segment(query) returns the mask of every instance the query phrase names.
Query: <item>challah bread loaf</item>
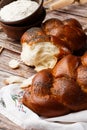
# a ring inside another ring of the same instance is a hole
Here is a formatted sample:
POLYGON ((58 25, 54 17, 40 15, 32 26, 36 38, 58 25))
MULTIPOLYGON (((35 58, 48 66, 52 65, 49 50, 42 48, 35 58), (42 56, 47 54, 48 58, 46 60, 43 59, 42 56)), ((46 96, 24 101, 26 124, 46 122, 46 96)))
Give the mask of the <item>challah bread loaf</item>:
POLYGON ((41 28, 38 28, 34 27, 30 29, 24 33, 21 39, 22 47, 21 58, 24 63, 30 66, 35 66, 35 70, 38 71, 42 70, 43 69, 49 68, 53 68, 57 62, 57 60, 64 56, 65 55, 69 54, 71 53, 69 49, 65 46, 63 41, 59 39, 56 40, 56 37, 46 35, 41 28))
POLYGON ((35 27, 31 28, 25 32, 21 38, 22 50, 21 55, 21 59, 26 65, 30 66, 34 66, 36 71, 39 71, 43 69, 51 68, 51 69, 56 65, 57 61, 66 55, 70 54, 71 53, 76 52, 81 49, 86 45, 86 36, 84 32, 80 23, 75 19, 67 19, 63 21, 60 20, 56 18, 51 18, 53 19, 49 19, 44 22, 41 27, 35 27))
POLYGON ((59 38, 65 42, 67 47, 72 51, 78 50, 82 48, 84 45, 85 47, 86 41, 86 36, 83 30, 81 25, 76 19, 72 19, 71 17, 71 19, 67 19, 63 21, 61 21, 55 18, 55 19, 52 18, 47 20, 42 24, 42 27, 44 31, 47 35, 52 35, 56 37, 57 38, 59 38))
POLYGON ((32 82, 31 91, 32 92, 27 91, 29 90, 25 91, 25 93, 23 97, 23 104, 25 105, 32 110, 38 114, 38 115, 48 117, 60 115, 65 114, 70 112, 70 110, 68 108, 58 101, 58 99, 55 94, 54 96, 51 91, 51 90, 53 86, 54 77, 53 76, 51 70, 47 69, 46 69, 44 70, 43 70, 37 73, 37 74, 34 78, 32 82))
POLYGON ((32 110, 38 114, 38 115, 46 117, 50 117, 59 116, 73 112, 79 111, 87 109, 87 65, 86 67, 83 63, 84 59, 85 58, 87 62, 87 53, 85 53, 82 57, 72 56, 74 55, 70 54, 60 59, 53 69, 46 69, 42 70, 36 74, 32 81, 31 87, 31 91, 27 89, 24 94, 22 101, 24 105, 25 105, 32 110))

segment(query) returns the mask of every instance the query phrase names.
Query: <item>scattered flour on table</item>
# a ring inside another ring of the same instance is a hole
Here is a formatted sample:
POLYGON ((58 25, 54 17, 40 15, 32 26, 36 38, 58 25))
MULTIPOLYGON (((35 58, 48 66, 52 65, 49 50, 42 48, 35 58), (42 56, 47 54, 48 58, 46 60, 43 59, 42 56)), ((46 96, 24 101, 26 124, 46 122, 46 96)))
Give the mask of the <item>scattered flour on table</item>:
POLYGON ((11 2, 11 3, 7 5, 2 8, 1 7, 0 14, 1 19, 5 20, 6 21, 15 21, 20 20, 32 14, 39 6, 39 4, 37 2, 29 0, 16 0, 18 1, 11 2))

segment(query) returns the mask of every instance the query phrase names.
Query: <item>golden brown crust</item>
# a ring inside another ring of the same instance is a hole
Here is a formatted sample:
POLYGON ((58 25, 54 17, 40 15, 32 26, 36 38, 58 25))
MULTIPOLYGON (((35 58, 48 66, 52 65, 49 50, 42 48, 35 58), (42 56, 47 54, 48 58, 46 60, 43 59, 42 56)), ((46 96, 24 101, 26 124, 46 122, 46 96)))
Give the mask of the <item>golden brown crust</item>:
POLYGON ((48 35, 52 35, 55 36, 56 34, 56 29, 63 25, 63 22, 60 20, 56 18, 51 18, 47 20, 42 24, 42 28, 44 32, 48 35))
POLYGON ((83 47, 86 43, 86 37, 83 31, 84 30, 82 30, 78 28, 71 27, 68 25, 63 25, 63 26, 58 28, 58 31, 56 31, 56 37, 58 37, 62 40, 66 42, 66 47, 67 45, 69 49, 73 51, 74 50, 78 50, 83 47))
POLYGON ((43 29, 46 35, 51 35, 56 37, 60 39, 64 42, 66 43, 66 47, 67 47, 72 51, 78 50, 82 48, 84 45, 85 47, 86 41, 86 36, 84 32, 80 23, 75 19, 67 19, 63 21, 61 21, 57 19, 50 19, 46 21, 42 24, 42 29, 43 29))
POLYGON ((70 18, 72 19, 67 19, 63 21, 60 20, 56 18, 53 18, 46 20, 42 25, 41 27, 33 27, 28 30, 22 35, 21 40, 21 44, 26 43, 30 45, 35 44, 39 42, 48 42, 50 41, 50 37, 49 36, 53 37, 54 35, 53 40, 55 36, 56 42, 56 43, 59 42, 60 39, 61 43, 61 44, 69 49, 73 52, 74 51, 76 51, 80 49, 85 46, 86 42, 86 35, 83 30, 81 24, 76 19, 70 18))
POLYGON ((87 52, 82 56, 80 57, 72 55, 71 52, 76 51, 82 48, 86 43, 86 36, 82 28, 82 27, 78 21, 74 19, 64 20, 66 21, 61 21, 57 19, 51 19, 47 21, 46 21, 42 24, 42 28, 32 28, 26 32, 25 33, 22 37, 21 39, 21 43, 25 43, 25 42, 30 45, 35 44, 38 42, 49 42, 57 47, 59 52, 57 56, 55 57, 59 58, 57 63, 54 67, 53 69, 45 69, 41 71, 38 72, 33 79, 32 82, 30 89, 26 89, 22 100, 25 105, 32 110, 38 114, 38 115, 48 117, 60 116, 71 112, 83 110, 87 109, 87 52))
POLYGON ((82 65, 81 66, 81 61, 80 57, 74 56, 69 54, 60 60, 54 68, 53 70, 51 69, 46 69, 41 71, 37 73, 35 77, 33 78, 31 88, 31 94, 30 91, 26 90, 24 95, 23 98, 23 104, 24 104, 39 115, 41 116, 50 117, 58 116, 66 114, 71 112, 78 111, 82 110, 87 109, 87 67, 82 65))
POLYGON ((74 27, 72 26, 77 27, 81 29, 82 29, 82 26, 79 22, 79 21, 73 18, 68 18, 70 19, 65 19, 63 22, 64 25, 68 25, 74 27))
POLYGON ((35 112, 39 115, 45 117, 51 117, 58 116, 66 114, 70 112, 70 110, 62 104, 57 101, 55 97, 49 96, 43 98, 41 97, 37 97, 33 95, 31 97, 26 91, 23 99, 24 106, 25 105, 31 109, 31 110, 35 112))
POLYGON ((67 77, 74 78, 75 80, 76 76, 76 70, 78 67, 80 63, 80 61, 79 57, 77 57, 73 55, 69 54, 71 55, 68 55, 61 59, 56 65, 53 69, 53 75, 56 77, 66 76, 67 77))
POLYGON ((56 82, 55 80, 56 83, 54 85, 54 90, 56 91, 56 95, 58 99, 59 103, 60 102, 65 106, 72 111, 77 111, 85 109, 87 109, 87 94, 84 93, 79 86, 75 80, 71 78, 65 76, 65 77, 56 78, 56 82))
POLYGON ((26 43, 30 45, 35 44, 38 42, 43 42, 47 41, 45 42, 49 41, 49 37, 46 35, 44 33, 42 29, 38 27, 33 27, 31 28, 25 32, 21 38, 21 43, 23 43, 21 44, 26 43))
POLYGON ((27 90, 25 93, 23 99, 23 103, 28 107, 41 116, 50 117, 65 114, 69 112, 70 110, 58 101, 58 99, 52 94, 51 89, 53 87, 52 85, 54 81, 52 80, 54 80, 53 76, 51 72, 51 70, 47 69, 48 70, 43 70, 39 72, 38 73, 33 80, 32 85, 31 96, 30 94, 27 90))
POLYGON ((71 54, 71 52, 67 45, 66 45, 65 41, 62 41, 61 39, 54 36, 50 36, 50 42, 55 45, 58 49, 59 52, 58 56, 58 60, 65 56, 69 54, 71 54))

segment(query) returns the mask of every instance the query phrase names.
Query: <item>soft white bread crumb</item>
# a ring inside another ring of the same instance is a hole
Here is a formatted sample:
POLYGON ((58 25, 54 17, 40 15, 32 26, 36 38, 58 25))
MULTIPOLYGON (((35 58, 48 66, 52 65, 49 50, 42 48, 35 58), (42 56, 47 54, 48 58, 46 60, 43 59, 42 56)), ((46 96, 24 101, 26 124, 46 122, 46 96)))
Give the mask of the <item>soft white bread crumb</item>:
POLYGON ((4 80, 4 82, 6 85, 16 83, 22 83, 23 82, 23 78, 22 78, 18 76, 11 76, 7 78, 4 80))
POLYGON ((20 86, 21 88, 25 88, 30 86, 32 83, 32 79, 33 79, 35 75, 32 76, 27 79, 23 80, 22 84, 20 86))
POLYGON ((57 62, 57 56, 59 53, 59 51, 57 47, 50 42, 39 42, 36 44, 32 44, 32 46, 26 43, 23 43, 22 45, 21 60, 27 65, 31 66, 35 66, 35 70, 38 71, 42 70, 43 69, 49 68, 53 68, 57 62))
POLYGON ((9 67, 12 67, 10 68, 15 69, 19 67, 19 62, 18 61, 13 59, 13 61, 12 59, 9 63, 9 67))

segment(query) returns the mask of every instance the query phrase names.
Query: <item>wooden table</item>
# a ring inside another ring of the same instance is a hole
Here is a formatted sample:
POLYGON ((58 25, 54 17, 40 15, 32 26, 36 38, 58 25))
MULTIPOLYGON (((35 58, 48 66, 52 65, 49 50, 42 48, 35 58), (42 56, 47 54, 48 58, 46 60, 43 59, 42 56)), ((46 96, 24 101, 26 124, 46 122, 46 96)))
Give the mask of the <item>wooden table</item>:
MULTIPOLYGON (((21 46, 20 42, 14 41, 8 38, 7 37, 6 35, 0 27, 0 46, 2 46, 4 48, 0 54, 0 88, 4 86, 4 85, 3 81, 8 77, 12 75, 18 76, 22 77, 27 78, 34 73, 36 72, 31 68, 26 66, 22 63, 21 64, 19 68, 19 69, 14 70, 9 67, 8 64, 11 59, 20 59, 21 46)), ((63 20, 67 18, 76 18, 82 25, 86 32, 87 34, 87 4, 83 5, 72 5, 59 10, 52 11, 47 13, 46 19, 54 17, 55 18, 60 18, 58 19, 63 20)), ((10 121, 2 115, 0 115, 0 130, 22 130, 22 128, 21 128, 10 121)))

